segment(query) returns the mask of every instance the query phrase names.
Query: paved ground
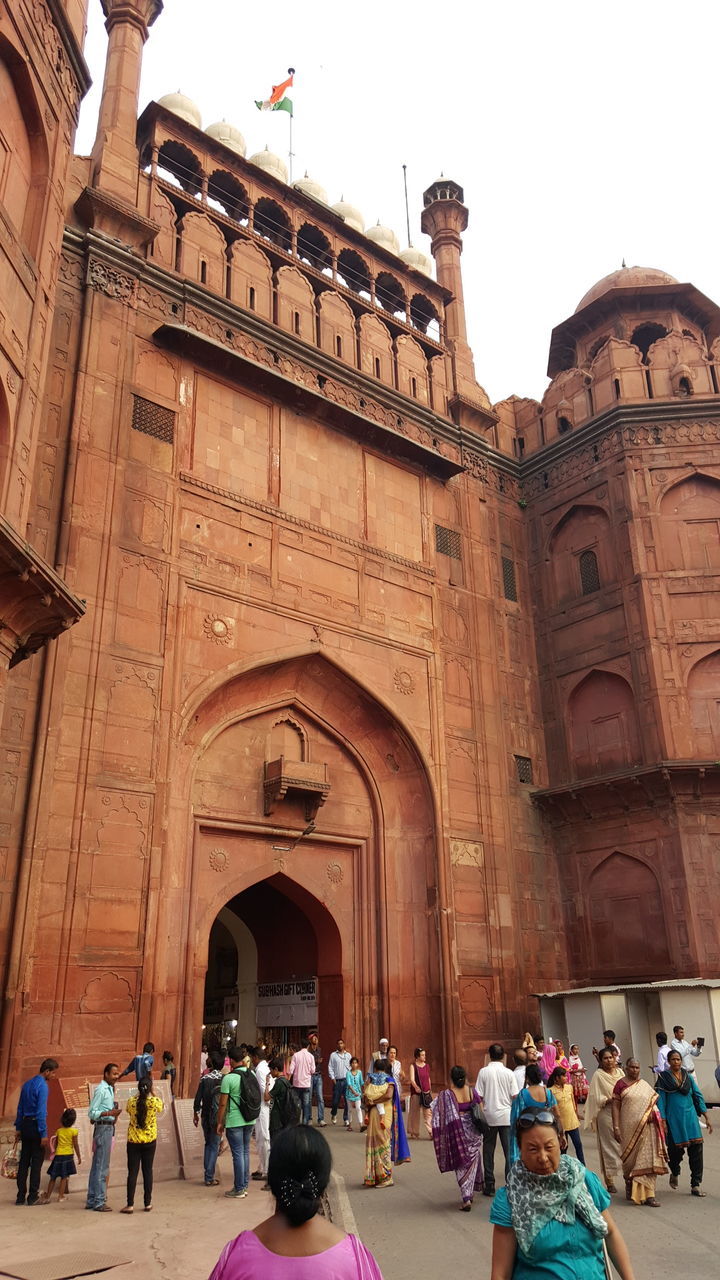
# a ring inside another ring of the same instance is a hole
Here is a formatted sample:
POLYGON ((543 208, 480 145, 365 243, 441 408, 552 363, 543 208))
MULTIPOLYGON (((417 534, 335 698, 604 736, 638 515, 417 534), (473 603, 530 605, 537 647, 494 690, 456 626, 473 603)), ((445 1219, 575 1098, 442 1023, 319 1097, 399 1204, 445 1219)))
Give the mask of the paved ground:
MULTIPOLYGON (((64 1204, 32 1209, 14 1206, 15 1184, 0 1181, 0 1276, 17 1260, 84 1250, 102 1251, 131 1258, 127 1265, 103 1273, 107 1280, 206 1280, 225 1241, 268 1215, 272 1199, 253 1183, 247 1200, 226 1201, 222 1193, 229 1185, 229 1156, 221 1160, 222 1187, 208 1190, 199 1183, 176 1181, 157 1184, 153 1212, 122 1216, 117 1211, 124 1202, 121 1186, 110 1186, 110 1202, 117 1212, 101 1216, 84 1212, 84 1195, 75 1193, 64 1204)), ((479 1199, 471 1214, 459 1214, 456 1179, 438 1173, 431 1144, 426 1139, 412 1144, 413 1162, 396 1171, 396 1186, 380 1191, 363 1189, 364 1141, 360 1134, 346 1134, 341 1127, 324 1130, 332 1146, 339 1185, 332 1197, 336 1220, 341 1213, 375 1253, 386 1277, 396 1280, 431 1280, 453 1274, 488 1278, 492 1230, 488 1222, 489 1200, 479 1199)), ((653 1211, 616 1203, 616 1217, 630 1247, 638 1280, 648 1280, 664 1272, 688 1274, 695 1280, 716 1280, 718 1273, 718 1244, 720 1240, 720 1109, 714 1109, 719 1128, 705 1142, 707 1200, 691 1200, 686 1172, 679 1193, 671 1193, 663 1179, 659 1195, 663 1208, 653 1211)), ((587 1144, 590 1167, 598 1169, 593 1140, 587 1144)))

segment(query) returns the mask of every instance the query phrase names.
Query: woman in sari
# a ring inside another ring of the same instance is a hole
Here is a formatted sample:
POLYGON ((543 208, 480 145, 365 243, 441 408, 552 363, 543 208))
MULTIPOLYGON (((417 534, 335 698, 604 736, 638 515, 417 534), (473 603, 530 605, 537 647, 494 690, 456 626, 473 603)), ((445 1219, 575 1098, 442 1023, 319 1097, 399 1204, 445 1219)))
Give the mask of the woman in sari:
POLYGON ((616 1193, 615 1177, 620 1175, 622 1168, 619 1143, 613 1132, 611 1101, 615 1085, 625 1074, 616 1066, 614 1056, 609 1048, 605 1048, 599 1055, 599 1065, 593 1076, 589 1091, 584 1120, 584 1129, 596 1129, 602 1174, 608 1191, 612 1193, 616 1193))
POLYGON ((520 1157, 516 1134, 517 1120, 522 1113, 534 1110, 545 1110, 553 1112, 560 1131, 557 1101, 553 1093, 542 1080, 539 1065, 533 1062, 526 1067, 525 1078, 525 1085, 513 1099, 511 1108, 509 1160, 512 1164, 520 1157))
POLYGON ((536 1039, 536 1048, 538 1052, 538 1063, 543 1081, 547 1082, 550 1075, 556 1064, 557 1054, 554 1042, 545 1043, 544 1037, 538 1036, 536 1039))
POLYGON ((686 1148, 690 1167, 691 1194, 696 1197, 704 1197, 706 1193, 702 1191, 703 1167, 703 1139, 699 1123, 699 1115, 705 1115, 708 1135, 713 1132, 704 1098, 693 1076, 682 1067, 682 1055, 676 1050, 671 1050, 668 1056, 668 1069, 659 1073, 656 1077, 655 1083, 658 1093, 658 1108, 666 1126, 667 1134, 668 1160, 671 1173, 669 1184, 671 1189, 677 1190, 681 1164, 686 1148))
POLYGON ((556 1053, 556 1060, 553 1069, 560 1067, 569 1068, 569 1063, 564 1050, 563 1042, 557 1038, 554 1042, 556 1053))
POLYGON ((640 1078, 640 1065, 637 1059, 629 1058, 625 1065, 625 1078, 618 1080, 613 1091, 611 1106, 614 1135, 619 1143, 626 1188, 626 1199, 636 1204, 660 1207, 655 1195, 656 1177, 668 1173, 662 1121, 657 1106, 658 1095, 650 1085, 640 1078))
POLYGON ((577 1106, 585 1103, 588 1095, 589 1087, 586 1073, 580 1055, 578 1045, 571 1045, 568 1060, 570 1075, 575 1101, 577 1106))
POLYGON ((455 1065, 450 1072, 451 1086, 437 1095, 432 1117, 432 1135, 437 1162, 441 1173, 451 1171, 455 1173, 462 1200, 461 1211, 470 1212, 475 1192, 483 1190, 482 1136, 473 1123, 471 1109, 474 1103, 480 1103, 480 1096, 467 1085, 465 1068, 455 1065))
POLYGON ((415 1139, 419 1138, 419 1119, 422 1112, 428 1136, 432 1137, 431 1122, 431 1115, 432 1089, 429 1066, 426 1060, 426 1050, 417 1047, 414 1052, 414 1059, 410 1066, 410 1091, 407 1134, 409 1138, 415 1139))
POLYGON ((366 1156, 364 1185, 370 1187, 384 1187, 393 1185, 392 1168, 392 1138, 394 1103, 396 1092, 394 1083, 389 1079, 390 1069, 386 1059, 380 1059, 374 1065, 376 1070, 369 1075, 363 1091, 364 1104, 367 1110, 368 1118, 366 1130, 366 1156))

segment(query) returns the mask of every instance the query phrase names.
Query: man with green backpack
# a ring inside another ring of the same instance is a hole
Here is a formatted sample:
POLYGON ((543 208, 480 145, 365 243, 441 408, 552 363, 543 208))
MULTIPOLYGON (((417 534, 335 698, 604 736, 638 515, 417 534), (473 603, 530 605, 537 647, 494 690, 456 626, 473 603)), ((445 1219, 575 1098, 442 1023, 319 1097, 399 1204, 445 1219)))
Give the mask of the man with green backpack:
POLYGON ((260 1113, 261 1097, 259 1085, 254 1073, 245 1065, 246 1051, 234 1045, 227 1050, 231 1068, 221 1081, 216 1132, 221 1136, 224 1131, 232 1154, 234 1186, 224 1194, 231 1199, 247 1196, 250 1172, 249 1165, 249 1155, 250 1143, 256 1121, 260 1113))

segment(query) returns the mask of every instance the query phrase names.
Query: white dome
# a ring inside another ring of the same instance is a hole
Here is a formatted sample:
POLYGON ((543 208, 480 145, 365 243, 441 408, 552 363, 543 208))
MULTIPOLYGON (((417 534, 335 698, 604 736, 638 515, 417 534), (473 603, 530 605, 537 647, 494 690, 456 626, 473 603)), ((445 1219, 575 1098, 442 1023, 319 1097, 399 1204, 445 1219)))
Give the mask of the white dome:
POLYGON ((341 198, 340 202, 333 206, 333 211, 343 218, 346 223, 352 228, 364 233, 365 229, 365 223, 363 215, 355 206, 341 198))
POLYGON ((308 176, 307 171, 303 178, 299 179, 292 184, 295 189, 317 201, 324 204, 328 203, 327 191, 317 182, 308 176))
POLYGON ((368 228, 366 232, 367 237, 375 243, 392 253, 398 256, 400 248, 398 239, 395 233, 392 229, 382 226, 378 223, 374 226, 368 228))
POLYGON ((237 128, 224 121, 220 121, 206 127, 205 132, 209 137, 225 146, 242 157, 246 156, 246 144, 243 136, 237 128))
POLYGON ((405 264, 426 275, 432 278, 432 263, 430 258, 420 250, 412 246, 410 246, 401 250, 399 255, 405 264))
POLYGON ((250 157, 250 162, 261 168, 266 172, 287 185, 288 177, 288 171, 285 163, 280 157, 270 152, 267 146, 264 150, 255 154, 250 157))
POLYGON ((158 100, 158 104, 197 128, 202 128, 201 114, 198 106, 189 98, 179 91, 165 95, 158 100))

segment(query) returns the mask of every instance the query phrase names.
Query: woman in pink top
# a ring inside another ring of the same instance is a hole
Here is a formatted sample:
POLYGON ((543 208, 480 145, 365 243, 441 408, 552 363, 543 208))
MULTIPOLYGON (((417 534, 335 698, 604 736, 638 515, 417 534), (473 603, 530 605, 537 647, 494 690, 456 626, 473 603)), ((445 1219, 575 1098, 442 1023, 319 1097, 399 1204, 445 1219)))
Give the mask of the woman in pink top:
POLYGON ((275 1213, 252 1230, 244 1231, 225 1246, 209 1280, 364 1280, 382 1280, 382 1275, 373 1256, 354 1235, 347 1235, 317 1213, 328 1184, 332 1165, 330 1149, 324 1136, 309 1126, 301 1125, 283 1130, 272 1141, 267 1180, 276 1202, 275 1213))

